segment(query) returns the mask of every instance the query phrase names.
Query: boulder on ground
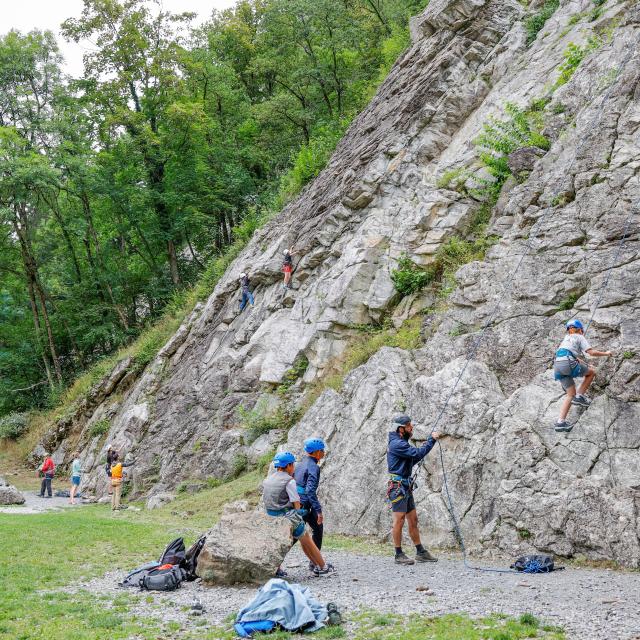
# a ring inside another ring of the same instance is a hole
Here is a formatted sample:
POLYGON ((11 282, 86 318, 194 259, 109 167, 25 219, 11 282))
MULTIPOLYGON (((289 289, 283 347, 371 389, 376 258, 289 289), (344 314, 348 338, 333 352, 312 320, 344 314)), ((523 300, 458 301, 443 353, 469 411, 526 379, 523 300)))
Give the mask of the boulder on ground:
POLYGON ((242 511, 223 515, 219 523, 208 532, 205 544, 198 558, 196 574, 206 582, 225 585, 241 583, 263 584, 273 576, 292 546, 289 522, 286 518, 273 518, 261 511, 241 512, 242 511))
POLYGON ((0 478, 0 505, 17 505, 22 504, 26 501, 24 497, 13 485, 8 485, 4 479, 0 478))
POLYGON ((146 508, 150 510, 158 508, 163 506, 173 501, 176 498, 175 494, 162 492, 149 497, 146 503, 146 508))

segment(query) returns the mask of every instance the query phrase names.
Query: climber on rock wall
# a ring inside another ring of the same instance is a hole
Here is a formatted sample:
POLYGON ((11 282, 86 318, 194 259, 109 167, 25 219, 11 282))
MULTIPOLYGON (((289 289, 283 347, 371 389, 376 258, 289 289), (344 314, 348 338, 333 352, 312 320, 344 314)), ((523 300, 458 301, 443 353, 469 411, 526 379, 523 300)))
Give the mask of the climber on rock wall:
POLYGON ((254 298, 250 290, 250 279, 246 273, 242 273, 240 276, 241 296, 240 305, 240 313, 242 312, 248 303, 254 306, 254 298))
POLYGON ((435 443, 442 435, 438 432, 433 432, 422 447, 418 448, 411 446, 408 441, 414 432, 410 417, 406 415, 397 415, 392 422, 396 430, 389 432, 388 439, 387 461, 390 478, 388 482, 387 497, 393 512, 393 527, 392 532, 395 549, 395 562, 404 565, 413 565, 414 561, 405 554, 402 549, 402 530, 406 519, 408 524, 409 534, 416 547, 416 561, 421 562, 437 562, 436 558, 422 545, 418 525, 418 520, 413 493, 412 473, 414 465, 421 461, 433 447, 435 443))
MULTIPOLYGON (((307 532, 304 520, 307 511, 301 508, 300 498, 294 478, 295 456, 289 452, 280 452, 274 457, 273 464, 276 472, 268 476, 263 485, 263 497, 264 507, 267 515, 274 517, 286 517, 290 522, 291 537, 295 541, 299 541, 303 551, 313 565, 313 571, 316 576, 328 575, 334 571, 333 565, 326 563, 321 553, 307 532)), ((277 577, 285 577, 285 573, 278 569, 277 577)))
POLYGON ((290 289, 291 287, 290 283, 292 275, 293 269, 293 256, 298 254, 293 251, 293 247, 290 248, 283 251, 284 258, 283 259, 282 270, 284 274, 283 288, 290 289))
POLYGON ((312 539, 320 551, 322 547, 323 533, 323 520, 322 507, 317 495, 317 491, 320 480, 320 468, 318 462, 325 457, 325 450, 326 446, 323 440, 318 438, 311 438, 304 441, 304 448, 306 455, 295 468, 294 476, 302 507, 308 512, 303 519, 310 527, 312 531, 312 539))
POLYGON ((556 351, 554 363, 554 378, 560 382, 566 395, 560 409, 559 417, 555 424, 555 432, 569 432, 573 427, 565 420, 572 404, 582 407, 589 407, 590 401, 584 394, 592 383, 595 377, 595 370, 582 359, 586 354, 597 357, 613 355, 611 351, 599 351, 592 348, 584 336, 584 326, 580 320, 570 320, 566 325, 566 334, 556 351), (576 394, 575 378, 584 378, 576 394))

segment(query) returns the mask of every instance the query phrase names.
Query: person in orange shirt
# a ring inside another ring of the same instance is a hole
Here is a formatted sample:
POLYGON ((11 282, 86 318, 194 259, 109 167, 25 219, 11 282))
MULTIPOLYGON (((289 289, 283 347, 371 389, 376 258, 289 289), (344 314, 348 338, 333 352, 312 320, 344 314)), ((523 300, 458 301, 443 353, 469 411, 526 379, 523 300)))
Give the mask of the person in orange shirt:
POLYGON ((126 474, 123 468, 131 465, 134 462, 120 462, 118 452, 113 452, 112 456, 111 473, 111 484, 113 489, 111 503, 112 510, 119 510, 122 491, 123 477, 126 474))

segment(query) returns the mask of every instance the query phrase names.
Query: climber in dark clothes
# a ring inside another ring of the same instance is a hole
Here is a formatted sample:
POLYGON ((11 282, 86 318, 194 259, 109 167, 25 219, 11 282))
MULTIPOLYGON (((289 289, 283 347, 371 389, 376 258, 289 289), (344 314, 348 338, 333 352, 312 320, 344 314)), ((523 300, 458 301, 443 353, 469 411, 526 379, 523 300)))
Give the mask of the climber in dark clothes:
POLYGON ((323 520, 322 507, 317 495, 320 478, 320 468, 318 463, 325 455, 325 442, 318 438, 311 438, 304 441, 304 449, 307 454, 295 468, 294 476, 302 507, 308 511, 303 520, 310 526, 312 533, 312 538, 318 549, 322 549, 323 531, 323 520))
POLYGON ((395 417, 393 423, 395 430, 388 433, 388 441, 387 460, 390 477, 388 483, 387 496, 393 512, 393 527, 392 531, 395 548, 395 562, 399 564, 408 565, 414 564, 414 560, 410 559, 402 550, 402 530, 406 519, 408 523, 409 534, 416 547, 416 561, 421 562, 434 562, 438 561, 421 543, 411 478, 414 465, 421 461, 429 452, 434 447, 435 441, 441 437, 440 432, 433 432, 422 447, 418 448, 411 446, 408 441, 412 435, 414 429, 409 416, 401 415, 395 417))
POLYGON ((240 312, 242 312, 248 303, 254 306, 254 299, 252 294, 250 290, 250 281, 248 276, 246 273, 242 273, 240 277, 241 295, 240 308, 240 312))

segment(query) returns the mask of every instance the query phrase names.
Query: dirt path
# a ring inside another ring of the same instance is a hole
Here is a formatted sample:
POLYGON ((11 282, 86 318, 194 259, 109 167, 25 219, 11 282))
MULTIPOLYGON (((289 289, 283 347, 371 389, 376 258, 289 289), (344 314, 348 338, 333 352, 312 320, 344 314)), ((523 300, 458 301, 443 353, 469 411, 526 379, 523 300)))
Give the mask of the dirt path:
MULTIPOLYGON (((346 615, 362 608, 395 613, 424 613, 432 616, 462 611, 476 617, 496 612, 514 615, 530 612, 547 624, 563 626, 568 638, 586 640, 621 640, 640 639, 640 573, 597 569, 569 569, 548 575, 494 574, 465 570, 460 561, 453 558, 442 557, 438 563, 408 567, 397 567, 389 556, 363 556, 345 552, 326 552, 339 571, 330 578, 317 578, 309 576, 302 556, 294 550, 285 563, 289 581, 306 584, 322 602, 334 601, 346 615), (416 589, 428 586, 435 594, 431 595, 416 589)), ((161 608, 163 615, 188 627, 195 622, 186 610, 197 597, 206 607, 205 619, 211 624, 221 624, 225 618, 239 609, 253 597, 256 588, 234 588, 206 587, 198 583, 188 583, 177 592, 155 595, 153 604, 132 593, 132 597, 139 599, 134 612, 143 615, 157 615, 161 608)), ((123 593, 115 585, 123 574, 111 574, 83 586, 101 592, 123 593)))

